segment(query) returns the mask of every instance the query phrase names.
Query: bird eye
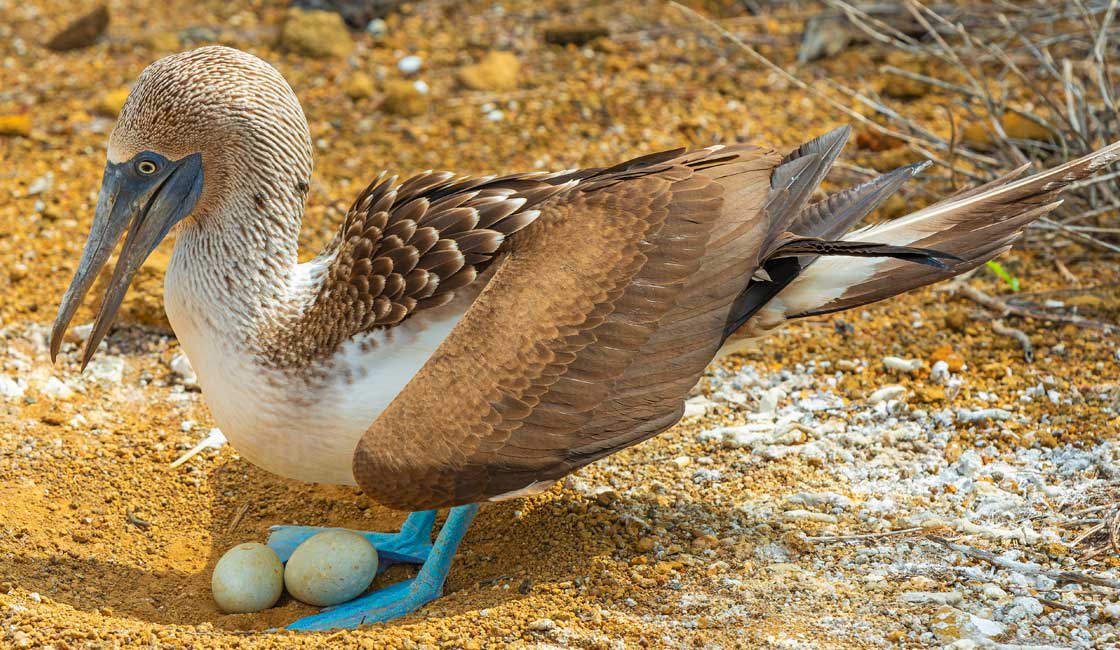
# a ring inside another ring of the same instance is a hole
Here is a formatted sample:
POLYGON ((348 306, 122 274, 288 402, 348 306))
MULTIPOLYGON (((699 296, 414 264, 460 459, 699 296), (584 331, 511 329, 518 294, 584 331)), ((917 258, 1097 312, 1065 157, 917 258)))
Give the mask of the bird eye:
POLYGON ((150 160, 142 160, 137 163, 136 168, 139 173, 143 175, 152 175, 159 169, 156 163, 150 160))

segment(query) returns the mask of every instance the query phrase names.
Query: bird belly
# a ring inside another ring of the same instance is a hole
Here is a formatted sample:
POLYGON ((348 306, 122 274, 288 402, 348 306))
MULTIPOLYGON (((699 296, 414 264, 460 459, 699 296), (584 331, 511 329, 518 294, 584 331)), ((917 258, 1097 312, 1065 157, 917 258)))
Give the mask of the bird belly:
POLYGON ((259 356, 221 339, 219 328, 197 328, 191 318, 174 318, 169 308, 172 325, 196 373, 204 397, 217 424, 233 447, 247 460, 271 472, 292 479, 318 483, 355 484, 352 472, 352 452, 365 431, 420 369, 462 316, 462 311, 440 313, 441 318, 413 318, 392 329, 363 334, 348 341, 328 360, 299 369, 279 369, 263 366, 259 356))

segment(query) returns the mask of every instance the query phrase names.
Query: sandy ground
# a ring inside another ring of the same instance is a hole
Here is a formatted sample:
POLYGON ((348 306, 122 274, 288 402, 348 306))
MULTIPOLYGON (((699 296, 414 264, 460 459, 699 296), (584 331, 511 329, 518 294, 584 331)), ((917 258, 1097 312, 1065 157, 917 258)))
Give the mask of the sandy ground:
MULTIPOLYGON (((479 173, 608 163, 651 150, 741 138, 791 145, 842 121, 715 39, 685 27, 681 15, 657 2, 530 2, 428 3, 388 17, 386 36, 359 35, 350 58, 319 62, 273 48, 281 11, 265 3, 113 1, 109 40, 74 53, 51 53, 40 44, 81 10, 79 2, 0 2, 0 115, 30 115, 30 135, 0 137, 0 637, 0 648, 540 647, 619 648, 1106 647, 1120 643, 1120 591, 1082 579, 1120 580, 1104 529, 1115 511, 1120 393, 1115 336, 1066 325, 1009 319, 1029 337, 1036 358, 1028 364, 1017 340, 993 333, 989 314, 958 295, 934 288, 869 309, 803 322, 710 369, 682 424, 654 440, 594 464, 540 497, 484 507, 460 551, 442 599, 391 624, 329 634, 267 632, 315 610, 288 598, 260 615, 222 615, 209 597, 210 572, 221 553, 238 542, 264 539, 270 524, 302 524, 393 530, 404 516, 371 505, 355 489, 297 484, 271 476, 242 460, 231 447, 205 451, 174 470, 168 465, 214 427, 197 387, 170 369, 178 344, 160 325, 158 257, 90 371, 78 374, 74 340, 53 367, 45 352, 48 327, 83 242, 99 183, 113 95, 162 52, 213 39, 252 51, 277 64, 304 101, 319 152, 306 229, 308 257, 325 241, 352 196, 384 166, 405 173, 432 167, 479 173), (404 118, 380 111, 382 86, 401 77, 396 61, 409 53, 420 56, 433 105, 420 117, 404 118), (495 49, 512 50, 523 66, 515 91, 466 91, 455 82, 455 71, 495 49), (542 26, 595 18, 610 26, 614 36, 583 48, 548 46, 542 26), (359 72, 370 76, 375 90, 354 100, 342 92, 359 72), (921 364, 913 372, 890 368, 889 355, 921 364)), ((1003 261, 1035 302, 1115 322, 1119 304, 1117 258, 1068 245, 1012 255, 1003 261)), ((780 61, 792 61, 800 23, 790 15, 756 18, 731 15, 727 23, 780 61)), ((804 72, 879 87, 883 80, 856 72, 875 70, 883 54, 861 47, 804 72)), ((906 162, 909 153, 853 151, 849 160, 876 166, 906 162)), ((968 282, 995 295, 1009 295, 996 278, 983 272, 968 282)), ((909 105, 917 115, 944 101, 932 94, 909 105)), ((409 575, 397 567, 377 584, 409 575)), ((918 204, 898 199, 890 213, 918 204)))

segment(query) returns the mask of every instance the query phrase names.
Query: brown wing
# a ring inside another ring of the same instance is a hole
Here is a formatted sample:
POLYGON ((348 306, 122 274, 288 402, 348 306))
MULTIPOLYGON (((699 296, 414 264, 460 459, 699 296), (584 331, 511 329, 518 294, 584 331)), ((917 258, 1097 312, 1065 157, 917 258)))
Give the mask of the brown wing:
POLYGON ((522 489, 535 482, 555 479, 592 460, 664 430, 679 418, 685 395, 720 346, 732 303, 757 265, 757 252, 767 225, 761 211, 779 155, 747 146, 651 156, 580 177, 581 184, 540 204, 544 216, 517 237, 490 282, 441 347, 365 434, 354 455, 355 478, 371 497, 394 508, 421 509, 473 502, 522 489))
POLYGON ((453 298, 456 291, 470 285, 503 247, 509 237, 537 219, 539 203, 575 183, 570 178, 556 175, 525 174, 494 178, 471 178, 430 170, 397 185, 395 177, 380 176, 362 192, 349 210, 338 235, 318 260, 327 276, 307 310, 289 327, 276 334, 284 338, 268 348, 276 351, 278 364, 306 364, 310 359, 330 357, 344 341, 364 331, 395 326, 416 312, 445 304, 453 298))

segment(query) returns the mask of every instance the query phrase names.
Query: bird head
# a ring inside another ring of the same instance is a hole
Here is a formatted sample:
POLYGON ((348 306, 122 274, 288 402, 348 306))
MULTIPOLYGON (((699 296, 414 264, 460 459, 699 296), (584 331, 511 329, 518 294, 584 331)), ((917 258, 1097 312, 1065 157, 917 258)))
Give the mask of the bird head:
MULTIPOLYGON (((55 359, 72 316, 120 240, 125 239, 81 358, 83 369, 107 332, 137 270, 172 229, 228 218, 230 202, 242 197, 248 177, 254 178, 259 189, 263 176, 266 187, 301 184, 310 176, 310 140, 306 121, 294 92, 276 69, 255 56, 232 48, 212 46, 172 55, 152 63, 142 73, 127 97, 109 140, 106 165, 91 227, 78 267, 62 302, 52 331, 51 354, 55 359)), ((261 190, 253 189, 260 203, 261 190)))

